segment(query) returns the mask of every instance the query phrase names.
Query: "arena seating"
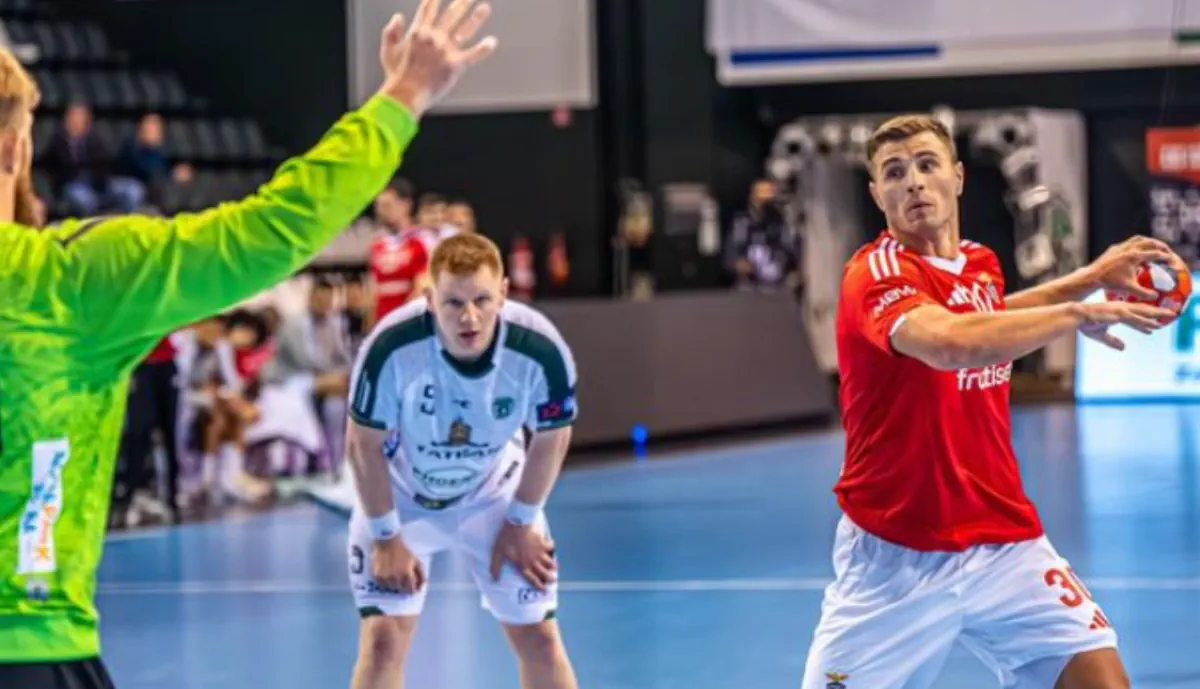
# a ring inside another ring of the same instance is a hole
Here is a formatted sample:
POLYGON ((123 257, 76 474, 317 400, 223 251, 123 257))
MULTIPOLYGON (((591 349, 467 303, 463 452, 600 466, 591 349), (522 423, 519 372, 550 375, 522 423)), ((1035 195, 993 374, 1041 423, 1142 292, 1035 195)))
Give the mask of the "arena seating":
MULTIPOLYGON (((171 163, 189 163, 195 171, 193 182, 166 195, 162 212, 200 209, 214 203, 244 195, 268 179, 271 171, 284 158, 281 150, 271 147, 257 122, 234 113, 224 112, 189 93, 176 75, 135 64, 129 55, 112 44, 102 27, 88 21, 74 21, 48 0, 0 0, 0 21, 8 43, 28 65, 39 85, 43 96, 35 131, 35 166, 60 123, 65 107, 80 100, 92 106, 94 117, 93 131, 115 151, 134 134, 138 119, 147 113, 158 113, 165 119, 165 149, 171 163)), ((63 210, 45 174, 35 175, 35 186, 55 217, 63 210)))

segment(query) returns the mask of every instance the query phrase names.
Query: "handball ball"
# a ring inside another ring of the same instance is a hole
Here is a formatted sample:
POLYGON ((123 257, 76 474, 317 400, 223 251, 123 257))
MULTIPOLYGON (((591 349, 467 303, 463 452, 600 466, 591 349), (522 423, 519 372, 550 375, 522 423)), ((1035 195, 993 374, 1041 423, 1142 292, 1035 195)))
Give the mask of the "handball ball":
POLYGON ((1161 262, 1153 262, 1140 265, 1136 277, 1140 285, 1155 290, 1158 296, 1150 299, 1128 294, 1118 294, 1106 290, 1106 296, 1109 300, 1145 303, 1170 310, 1178 316, 1192 294, 1191 276, 1189 272, 1161 262))

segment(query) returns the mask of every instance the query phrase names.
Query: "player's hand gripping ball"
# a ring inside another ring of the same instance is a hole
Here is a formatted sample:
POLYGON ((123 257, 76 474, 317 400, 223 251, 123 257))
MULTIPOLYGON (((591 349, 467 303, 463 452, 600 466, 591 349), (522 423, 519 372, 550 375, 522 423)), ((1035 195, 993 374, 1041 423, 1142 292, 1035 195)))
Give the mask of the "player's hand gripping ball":
POLYGON ((1135 279, 1139 285, 1155 292, 1157 296, 1148 298, 1126 292, 1107 289, 1104 294, 1108 300, 1142 303, 1166 309, 1174 312, 1175 316, 1165 321, 1164 325, 1174 321, 1182 311, 1192 293, 1191 275, 1183 264, 1179 266, 1159 261, 1139 264, 1135 279))

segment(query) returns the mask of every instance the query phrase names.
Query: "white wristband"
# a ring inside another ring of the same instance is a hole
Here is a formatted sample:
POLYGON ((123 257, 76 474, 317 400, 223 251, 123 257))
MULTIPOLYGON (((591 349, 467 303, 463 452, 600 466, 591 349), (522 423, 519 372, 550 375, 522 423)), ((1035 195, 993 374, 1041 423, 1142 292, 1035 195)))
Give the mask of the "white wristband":
POLYGON ((507 518, 510 523, 519 526, 528 526, 533 524, 541 513, 542 509, 541 505, 536 505, 524 503, 515 499, 510 503, 507 518))
POLYGON ((399 535, 401 528, 401 524, 400 519, 396 510, 394 509, 379 517, 370 518, 368 522, 370 531, 374 540, 379 541, 384 541, 389 540, 399 535))

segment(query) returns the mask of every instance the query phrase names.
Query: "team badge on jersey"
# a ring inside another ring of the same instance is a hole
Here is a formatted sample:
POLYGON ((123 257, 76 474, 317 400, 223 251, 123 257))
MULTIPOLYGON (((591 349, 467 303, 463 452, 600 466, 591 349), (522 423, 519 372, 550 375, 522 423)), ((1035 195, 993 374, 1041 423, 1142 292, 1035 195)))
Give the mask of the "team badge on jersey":
POLYGON ((504 419, 508 417, 513 413, 515 406, 515 400, 511 397, 499 397, 493 401, 493 416, 498 420, 504 419))
POLYGON ((451 424, 448 439, 448 443, 452 446, 460 446, 469 444, 471 435, 471 427, 460 418, 451 424))
POLYGON ((829 680, 826 685, 826 689, 846 689, 846 685, 844 682, 848 679, 849 675, 843 673, 833 672, 826 672, 826 678, 829 680))
POLYGON ((979 274, 978 280, 983 283, 988 294, 994 303, 998 303, 1001 301, 995 284, 990 275, 986 271, 979 274))

